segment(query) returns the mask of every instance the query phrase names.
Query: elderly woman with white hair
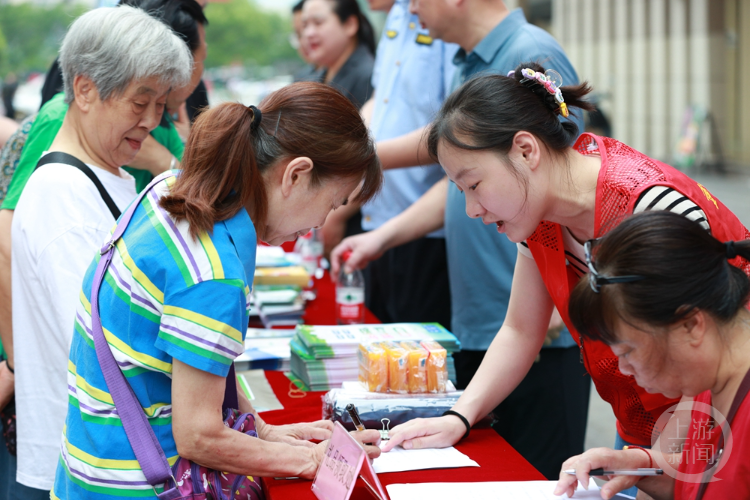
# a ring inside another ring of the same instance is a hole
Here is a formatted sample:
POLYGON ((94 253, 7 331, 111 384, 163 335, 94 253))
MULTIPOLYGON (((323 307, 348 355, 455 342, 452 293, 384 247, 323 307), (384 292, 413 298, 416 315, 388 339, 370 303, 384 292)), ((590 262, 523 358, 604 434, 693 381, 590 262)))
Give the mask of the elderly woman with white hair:
POLYGON ((108 235, 120 212, 136 197, 135 180, 120 167, 133 160, 150 131, 159 124, 170 90, 188 84, 193 62, 188 46, 163 23, 138 9, 123 7, 94 9, 76 20, 68 30, 60 51, 66 101, 69 105, 63 124, 48 152, 43 156, 20 197, 12 224, 12 282, 17 414, 17 480, 20 484, 13 493, 24 499, 47 498, 53 485, 68 402, 68 358, 80 285, 92 256, 108 235))

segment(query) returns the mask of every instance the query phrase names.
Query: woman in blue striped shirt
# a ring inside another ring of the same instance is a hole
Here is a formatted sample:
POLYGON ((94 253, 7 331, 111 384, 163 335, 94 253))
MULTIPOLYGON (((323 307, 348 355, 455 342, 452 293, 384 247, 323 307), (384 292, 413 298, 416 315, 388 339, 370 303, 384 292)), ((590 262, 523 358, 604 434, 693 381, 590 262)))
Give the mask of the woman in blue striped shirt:
MULTIPOLYGON (((233 359, 241 353, 248 319, 247 300, 254 274, 256 242, 280 244, 323 224, 329 212, 353 200, 364 202, 378 191, 382 176, 373 144, 355 107, 335 89, 318 83, 297 83, 271 94, 256 108, 234 103, 222 104, 199 115, 185 149, 182 173, 162 179, 141 201, 117 247, 99 294, 99 310, 104 332, 113 355, 135 393, 171 465, 180 456, 217 470, 252 476, 314 476, 326 446, 307 441, 328 439, 333 425, 329 422, 283 426, 267 425, 239 390, 240 411, 254 413, 259 440, 223 426, 221 410, 226 378, 233 359)), ((96 261, 86 273, 75 320, 75 330, 68 370, 69 408, 52 499, 104 499, 153 495, 125 434, 96 357, 91 332, 91 290, 96 261)), ((362 442, 376 442, 379 436, 374 430, 360 435, 362 442)), ((376 446, 366 447, 372 457, 380 453, 376 446)))

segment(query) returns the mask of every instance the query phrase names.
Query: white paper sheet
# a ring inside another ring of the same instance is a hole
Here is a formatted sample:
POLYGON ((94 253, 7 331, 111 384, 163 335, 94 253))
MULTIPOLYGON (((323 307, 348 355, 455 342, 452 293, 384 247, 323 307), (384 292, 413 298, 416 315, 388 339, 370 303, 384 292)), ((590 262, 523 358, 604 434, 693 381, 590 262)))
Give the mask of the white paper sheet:
POLYGON ((381 473, 443 468, 480 467, 477 463, 453 447, 437 449, 404 450, 400 445, 387 453, 382 453, 380 457, 374 460, 373 464, 376 472, 381 473))
MULTIPOLYGON (((391 500, 409 500, 427 498, 431 500, 453 500, 457 498, 465 498, 473 500, 539 500, 568 499, 565 495, 561 497, 552 495, 557 481, 528 481, 524 482, 489 482, 467 483, 430 483, 408 484, 393 484, 385 486, 391 500)), ((588 490, 584 490, 580 485, 573 499, 601 500, 599 489, 595 482, 591 479, 588 490)))

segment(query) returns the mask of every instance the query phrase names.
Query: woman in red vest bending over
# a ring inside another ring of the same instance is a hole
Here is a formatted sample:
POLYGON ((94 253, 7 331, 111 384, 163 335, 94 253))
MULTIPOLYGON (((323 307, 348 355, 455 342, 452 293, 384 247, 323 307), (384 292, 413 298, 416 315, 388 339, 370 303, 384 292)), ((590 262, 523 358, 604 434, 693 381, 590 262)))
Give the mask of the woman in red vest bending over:
POLYGON ((603 448, 590 450, 565 462, 556 494, 573 493, 577 479, 587 485, 591 469, 617 470, 643 468, 661 468, 665 474, 653 477, 615 476, 602 489, 602 498, 611 498, 616 491, 636 484, 654 499, 694 500, 750 498, 750 402, 750 312, 746 308, 750 294, 750 281, 745 273, 728 262, 739 256, 750 258, 750 241, 724 242, 715 238, 696 223, 668 211, 640 213, 629 218, 602 238, 588 243, 587 262, 590 271, 588 279, 582 279, 571 293, 568 316, 587 343, 601 341, 611 346, 618 358, 622 372, 631 375, 647 390, 674 397, 682 395, 695 398, 677 414, 679 426, 687 430, 686 442, 674 447, 669 436, 661 435, 656 450, 613 451, 603 448), (576 476, 564 470, 575 470, 576 476))
MULTIPOLYGON (((570 147, 578 132, 574 123, 557 118, 561 114, 567 117, 568 108, 591 108, 584 99, 591 89, 587 84, 559 88, 559 76, 533 63, 525 63, 507 76, 487 75, 469 81, 447 98, 428 135, 428 149, 465 196, 467 215, 497 226, 519 249, 507 316, 473 379, 449 415, 429 420, 415 420, 394 428, 384 452, 403 442, 404 448, 449 447, 467 434, 470 426, 493 410, 522 380, 542 347, 553 307, 559 311, 581 350, 581 359, 592 378, 601 397, 613 406, 620 442, 649 447, 655 421, 678 400, 649 393, 618 369, 618 359, 604 342, 582 340, 567 315, 569 293, 587 271, 583 242, 606 234, 630 214, 653 210, 669 210, 697 222, 720 241, 748 239, 750 234, 736 216, 702 186, 671 167, 650 158, 613 139, 584 134, 570 147)), ((750 273, 750 263, 737 257, 731 263, 750 273)), ((550 408, 550 418, 555 418, 555 408, 550 408)))

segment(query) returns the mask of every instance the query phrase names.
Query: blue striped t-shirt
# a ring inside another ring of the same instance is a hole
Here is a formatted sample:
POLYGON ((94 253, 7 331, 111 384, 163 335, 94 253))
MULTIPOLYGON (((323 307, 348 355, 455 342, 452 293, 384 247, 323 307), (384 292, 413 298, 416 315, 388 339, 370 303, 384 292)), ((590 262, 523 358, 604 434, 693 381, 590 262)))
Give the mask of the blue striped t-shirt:
MULTIPOLYGON (((136 210, 127 230, 119 241, 100 293, 100 313, 105 335, 116 360, 136 394, 171 465, 178 457, 172 433, 171 378, 173 358, 214 375, 226 376, 233 360, 242 352, 248 317, 248 296, 255 266, 256 231, 245 208, 230 219, 216 223, 211 234, 203 233, 195 240, 190 235, 188 221, 177 222, 158 205, 158 199, 169 191, 176 178, 170 177, 155 186, 136 210)), ((154 497, 154 492, 147 483, 128 441, 104 379, 96 356, 91 329, 90 298, 97 258, 87 270, 77 309, 68 370, 68 412, 54 488, 51 497, 67 500, 100 500, 127 497, 154 497)))

